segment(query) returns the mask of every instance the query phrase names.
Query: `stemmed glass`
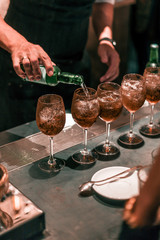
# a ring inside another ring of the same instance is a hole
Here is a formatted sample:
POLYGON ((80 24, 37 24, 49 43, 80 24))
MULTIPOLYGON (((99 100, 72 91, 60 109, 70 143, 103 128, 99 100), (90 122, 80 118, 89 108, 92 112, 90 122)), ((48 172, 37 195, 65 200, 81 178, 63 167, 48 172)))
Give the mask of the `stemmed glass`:
POLYGON ((119 116, 121 112, 123 107, 122 100, 121 96, 120 85, 116 83, 110 82, 106 83, 106 82, 98 85, 97 92, 98 99, 100 106, 100 113, 99 117, 105 122, 106 122, 106 140, 95 147, 95 149, 99 154, 109 156, 117 155, 119 153, 119 149, 111 142, 109 138, 110 134, 110 123, 117 119, 119 116))
POLYGON ((71 109, 72 116, 75 122, 83 129, 84 135, 84 148, 79 151, 77 151, 72 155, 72 159, 76 162, 80 164, 91 164, 95 162, 97 158, 97 156, 95 152, 87 148, 87 136, 88 128, 90 128, 96 120, 99 114, 100 107, 98 102, 96 90, 92 88, 86 88, 87 92, 86 90, 85 93, 83 88, 79 88, 74 91, 74 92, 71 109))
POLYGON ((160 127, 153 122, 153 116, 154 108, 155 104, 159 102, 160 100, 160 67, 147 67, 144 72, 144 76, 146 84, 146 99, 149 103, 151 108, 150 119, 148 124, 141 127, 140 129, 140 133, 144 135, 149 137, 153 137, 159 135, 160 133, 160 127))
POLYGON ((61 132, 65 124, 65 108, 63 100, 61 96, 54 94, 47 94, 40 97, 39 97, 37 105, 36 114, 36 121, 37 125, 41 132, 45 134, 46 135, 50 136, 50 155, 49 159, 43 159, 39 164, 40 169, 46 172, 57 172, 61 170, 64 167, 65 163, 62 159, 58 159, 54 157, 53 148, 53 136, 54 136, 61 132))
POLYGON ((142 137, 137 134, 133 132, 133 128, 134 116, 135 113, 144 103, 146 95, 145 81, 143 76, 135 73, 132 73, 124 75, 121 85, 121 90, 123 106, 129 111, 130 115, 130 129, 128 133, 123 134, 118 138, 118 142, 124 146, 129 147, 139 147, 144 141, 142 137))

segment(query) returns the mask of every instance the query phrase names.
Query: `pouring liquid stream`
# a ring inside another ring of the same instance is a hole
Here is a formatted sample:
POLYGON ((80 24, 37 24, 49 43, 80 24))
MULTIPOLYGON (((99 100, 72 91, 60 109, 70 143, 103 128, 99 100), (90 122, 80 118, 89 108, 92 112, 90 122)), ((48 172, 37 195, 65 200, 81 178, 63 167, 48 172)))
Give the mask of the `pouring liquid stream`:
POLYGON ((89 93, 89 92, 85 83, 83 82, 82 81, 81 86, 87 98, 88 97, 90 96, 89 93))

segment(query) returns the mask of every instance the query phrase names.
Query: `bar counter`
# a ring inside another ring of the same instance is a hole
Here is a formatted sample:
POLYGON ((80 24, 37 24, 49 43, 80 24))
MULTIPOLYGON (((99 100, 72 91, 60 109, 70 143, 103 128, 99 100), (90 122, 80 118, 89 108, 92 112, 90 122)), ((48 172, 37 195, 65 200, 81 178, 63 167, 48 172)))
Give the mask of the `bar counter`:
MULTIPOLYGON (((66 166, 57 174, 51 174, 43 173, 37 166, 39 160, 49 155, 49 140, 47 136, 39 132, 35 121, 8 130, 0 133, 0 163, 6 167, 9 173, 9 181, 41 209, 45 212, 46 229, 43 233, 31 239, 34 240, 44 239, 51 240, 114 240, 121 239, 126 240, 123 236, 124 224, 122 220, 122 216, 124 203, 121 204, 113 202, 109 202, 104 200, 95 194, 88 197, 83 197, 79 195, 79 185, 84 182, 90 180, 94 173, 101 169, 108 167, 115 166, 131 167, 137 165, 144 165, 152 162, 151 153, 155 148, 159 146, 159 138, 150 138, 142 136, 144 140, 144 145, 135 149, 128 149, 120 146, 117 142, 118 136, 129 130, 129 114, 124 108, 122 113, 118 119, 111 123, 111 141, 115 143, 120 150, 120 154, 115 160, 97 160, 95 164, 89 165, 87 167, 81 166, 73 162, 71 158, 72 153, 81 148, 83 143, 83 138, 82 129, 75 124, 70 113, 67 113, 67 119, 65 127, 61 133, 54 137, 54 150, 56 156, 65 160, 66 166)), ((105 140, 105 123, 98 118, 95 124, 88 130, 88 147, 93 148, 100 142, 105 140)), ((139 133, 139 129, 144 123, 148 123, 150 110, 149 106, 145 102, 144 106, 135 113, 134 132, 139 133)), ((160 118, 159 110, 160 104, 158 103, 155 108, 154 120, 159 122, 160 118)))

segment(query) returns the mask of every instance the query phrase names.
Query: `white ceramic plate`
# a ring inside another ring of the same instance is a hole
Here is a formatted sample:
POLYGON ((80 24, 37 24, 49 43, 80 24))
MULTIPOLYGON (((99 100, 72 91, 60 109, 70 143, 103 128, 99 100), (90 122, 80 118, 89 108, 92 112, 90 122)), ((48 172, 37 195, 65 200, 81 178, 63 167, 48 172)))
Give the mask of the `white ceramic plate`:
MULTIPOLYGON (((98 185, 94 184, 93 187, 93 188, 95 192, 103 197, 114 200, 126 200, 130 198, 139 194, 139 190, 138 181, 137 172, 136 170, 133 174, 125 178, 117 180, 117 181, 109 183, 102 185, 98 185)), ((95 181, 104 179, 108 177, 112 176, 121 172, 129 168, 126 167, 116 166, 112 167, 108 167, 100 170, 93 175, 91 180, 95 181)))

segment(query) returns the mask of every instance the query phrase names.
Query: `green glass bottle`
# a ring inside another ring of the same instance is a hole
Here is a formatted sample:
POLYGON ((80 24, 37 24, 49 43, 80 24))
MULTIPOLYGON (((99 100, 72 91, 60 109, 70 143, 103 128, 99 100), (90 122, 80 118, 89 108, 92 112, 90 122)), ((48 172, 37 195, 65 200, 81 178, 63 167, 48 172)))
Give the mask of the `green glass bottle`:
MULTIPOLYGON (((69 73, 67 72, 61 72, 60 68, 56 66, 53 66, 54 70, 53 76, 49 77, 46 73, 46 70, 44 66, 40 65, 41 75, 42 73, 42 78, 39 80, 34 80, 31 82, 33 82, 46 85, 55 86, 59 83, 63 83, 70 84, 78 85, 82 86, 84 81, 83 80, 83 76, 69 73)), ((24 81, 31 81, 28 78, 25 78, 24 81)))
POLYGON ((160 66, 159 59, 159 45, 155 43, 153 43, 150 45, 150 49, 149 60, 146 65, 146 67, 158 67, 160 66))

